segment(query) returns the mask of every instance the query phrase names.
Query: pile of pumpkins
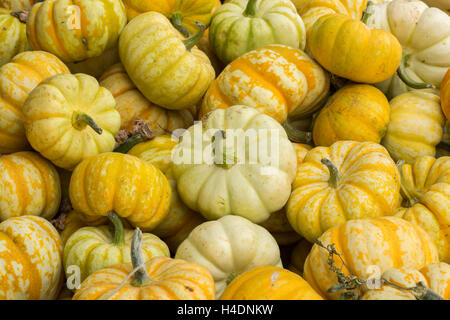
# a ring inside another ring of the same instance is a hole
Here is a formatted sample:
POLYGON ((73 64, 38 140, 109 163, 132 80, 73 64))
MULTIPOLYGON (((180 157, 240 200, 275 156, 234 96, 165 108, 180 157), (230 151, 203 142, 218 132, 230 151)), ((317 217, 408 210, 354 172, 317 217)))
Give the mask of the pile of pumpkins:
POLYGON ((188 0, 0 0, 0 299, 182 299, 267 300, 276 299, 313 300, 350 298, 367 300, 437 298, 450 300, 450 3, 446 0, 329 0, 188 0), (192 163, 182 162, 187 152, 206 152, 208 140, 225 145, 227 129, 259 132, 245 144, 222 150, 226 163, 207 158, 192 163), (279 161, 267 164, 261 155, 253 164, 244 162, 252 147, 265 145, 271 138, 262 131, 275 133, 279 149, 270 150, 279 161), (359 279, 359 286, 347 287, 342 279, 359 279), (367 285, 375 269, 380 286, 367 285), (198 146, 190 137, 200 132, 203 143, 198 146), (223 135, 207 136, 211 129, 223 135), (427 294, 417 294, 421 287, 427 294))

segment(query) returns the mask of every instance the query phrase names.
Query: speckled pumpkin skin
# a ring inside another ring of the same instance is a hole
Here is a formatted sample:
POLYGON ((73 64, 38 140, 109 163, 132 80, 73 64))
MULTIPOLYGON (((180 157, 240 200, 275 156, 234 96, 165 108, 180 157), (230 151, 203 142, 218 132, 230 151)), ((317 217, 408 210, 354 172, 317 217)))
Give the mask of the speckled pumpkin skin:
POLYGON ((35 152, 19 152, 13 154, 1 156, 0 159, 0 221, 13 217, 28 215, 36 215, 48 219, 53 218, 57 212, 61 198, 61 189, 59 176, 52 164, 35 152))
POLYGON ((320 66, 301 50, 281 45, 272 45, 249 52, 230 63, 216 79, 208 90, 203 100, 200 116, 204 115, 213 110, 222 109, 241 104, 254 108, 282 123, 289 117, 306 117, 318 109, 329 92, 329 76, 320 66))
POLYGON ((312 288, 302 277, 288 270, 278 267, 269 266, 267 267, 261 267, 253 269, 242 274, 233 280, 228 286, 220 298, 220 300, 323 300, 323 298, 317 293, 312 288))
POLYGON ((138 16, 128 23, 120 37, 119 44, 119 53, 123 64, 130 78, 142 94, 153 103, 170 110, 177 110, 190 108, 200 102, 204 94, 215 77, 215 72, 206 54, 194 46, 189 52, 182 41, 183 37, 171 24, 165 16, 156 12, 147 12, 138 16))
POLYGON ((168 131, 172 132, 177 129, 186 128, 193 124, 194 118, 190 110, 185 110, 173 111, 165 109, 155 105, 142 95, 128 76, 122 64, 119 63, 111 67, 104 73, 100 79, 100 85, 111 91, 116 101, 116 108, 120 114, 121 118, 121 129, 132 131, 135 118, 140 118, 149 124, 152 131, 158 135, 164 134, 168 131))
POLYGON ((117 153, 104 153, 86 159, 77 166, 72 175, 69 189, 70 199, 74 209, 88 216, 107 216, 108 212, 113 210, 121 217, 126 218, 132 225, 140 228, 145 231, 152 231, 167 215, 172 194, 168 180, 160 170, 134 156, 117 153))
POLYGON ((17 18, 12 16, 10 11, 6 10, 0 9, 0 67, 5 64, 11 61, 12 58, 19 53, 24 51, 28 49, 28 42, 26 34, 26 25, 17 18))
POLYGON ((22 120, 23 116, 21 108, 29 94, 40 82, 49 77, 62 73, 70 73, 69 69, 55 56, 49 53, 41 51, 26 51, 15 56, 10 63, 8 63, 0 68, 0 117, 3 121, 0 121, 0 153, 5 154, 29 149, 22 120))
POLYGON ((23 216, 8 219, 0 223, 0 265, 2 265, 2 273, 0 273, 0 300, 51 300, 56 298, 61 287, 63 278, 62 257, 63 246, 58 233, 54 227, 44 218, 33 216, 23 216))
POLYGON ((37 4, 33 6, 27 21, 27 35, 33 49, 51 52, 66 62, 82 61, 89 58, 99 56, 107 50, 114 47, 127 21, 123 3, 119 0, 100 0, 96 1, 74 0, 48 0, 37 4))
POLYGON ((399 66, 402 56, 402 48, 398 40, 389 32, 382 30, 370 29, 362 22, 358 20, 354 20, 349 17, 344 15, 335 14, 323 16, 314 23, 308 38, 308 47, 311 52, 313 57, 327 70, 332 73, 339 76, 356 82, 367 83, 376 83, 386 80, 394 74, 399 66))
POLYGON ((81 284, 81 288, 74 295, 73 300, 99 300, 107 298, 109 300, 213 300, 215 295, 214 282, 209 272, 198 264, 192 263, 177 259, 172 259, 165 257, 156 257, 146 262, 145 266, 147 273, 152 280, 144 286, 136 287, 131 284, 132 278, 126 281, 124 286, 116 292, 113 292, 133 269, 132 264, 123 264, 100 270, 92 274, 81 284))
POLYGON ((341 224, 348 220, 393 215, 400 204, 400 177, 395 164, 386 150, 381 145, 371 142, 338 141, 329 147, 317 147, 311 150, 306 156, 303 163, 299 165, 293 185, 293 189, 287 207, 287 215, 291 225, 297 232, 312 243, 324 232, 330 228, 341 224), (330 172, 326 165, 321 163, 322 159, 328 159, 336 166, 341 176, 335 188, 330 182, 330 172))
MULTIPOLYGON (((397 268, 404 267, 414 269, 420 269, 429 264, 439 262, 438 252, 432 240, 424 230, 409 222, 397 217, 384 217, 375 219, 352 220, 331 229, 324 233, 319 239, 323 245, 335 244, 336 250, 342 254, 342 258, 354 275, 368 279, 370 270, 369 266, 374 265, 378 267, 381 273, 391 268, 397 268)), ((327 261, 329 255, 327 251, 315 244, 309 254, 305 263, 304 277, 313 288, 324 297, 331 299, 340 299, 340 292, 328 293, 329 288, 337 283, 336 273, 330 271, 327 261)), ((340 266, 340 261, 338 257, 334 256, 336 266, 340 266)), ((349 273, 347 269, 343 268, 345 274, 349 273)))

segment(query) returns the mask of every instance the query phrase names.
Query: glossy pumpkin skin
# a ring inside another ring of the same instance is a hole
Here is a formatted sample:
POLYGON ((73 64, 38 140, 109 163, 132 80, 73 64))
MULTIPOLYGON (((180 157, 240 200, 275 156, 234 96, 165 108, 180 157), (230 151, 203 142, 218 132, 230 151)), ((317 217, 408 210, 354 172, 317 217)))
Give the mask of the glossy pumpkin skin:
POLYGON ((104 152, 112 151, 115 145, 114 137, 120 126, 120 116, 115 107, 116 103, 112 95, 107 89, 100 87, 96 79, 84 74, 62 74, 45 80, 31 92, 23 106, 24 122, 27 137, 32 147, 59 167, 72 171, 76 165, 86 158, 104 152), (87 123, 78 123, 78 115, 89 115, 102 130, 101 134, 97 133, 87 123))
POLYGON ((161 171, 152 165, 133 156, 119 153, 102 153, 102 154, 85 159, 74 170, 71 178, 69 191, 70 199, 74 209, 88 216, 106 216, 111 211, 115 211, 119 216, 124 218, 134 226, 146 231, 152 231, 167 215, 172 195, 168 180, 161 171))
POLYGON ((369 83, 376 83, 386 80, 394 74, 399 66, 402 56, 402 49, 398 40, 389 32, 382 30, 370 29, 362 22, 343 15, 335 14, 319 18, 313 26, 308 38, 308 47, 315 59, 327 70, 336 75, 356 82, 369 83))
POLYGON ((16 11, 30 8, 36 1, 34 0, 0 0, 0 7, 3 8, 9 9, 13 11, 16 11))
POLYGON ((150 278, 150 282, 142 286, 133 286, 131 282, 133 278, 128 279, 123 286, 117 292, 113 292, 133 270, 132 264, 123 264, 100 270, 90 275, 81 285, 74 295, 73 300, 99 300, 107 298, 109 300, 210 300, 214 299, 214 282, 209 272, 204 268, 197 264, 191 263, 177 259, 172 259, 165 257, 156 257, 145 263, 145 268, 150 278))
POLYGON ((0 68, 0 117, 2 120, 0 123, 0 153, 5 154, 29 149, 22 120, 23 116, 22 111, 22 106, 30 92, 42 81, 46 78, 61 73, 70 73, 69 69, 54 55, 41 51, 26 51, 15 56, 10 63, 5 65, 0 68))
POLYGON ((211 23, 209 34, 210 38, 210 42, 217 56, 223 63, 227 64, 248 52, 269 45, 276 44, 280 44, 303 50, 306 44, 306 37, 305 28, 302 20, 297 13, 294 5, 289 0, 283 0, 274 2, 271 0, 250 1, 246 0, 233 0, 220 7, 214 14, 211 23))
MULTIPOLYGON (((319 238, 323 245, 335 244, 337 252, 342 253, 341 257, 345 263, 351 270, 354 275, 367 279, 370 275, 372 265, 377 266, 381 274, 391 268, 397 268, 404 267, 414 269, 419 269, 429 264, 439 262, 437 249, 432 240, 424 230, 409 222, 397 217, 384 217, 375 219, 368 219, 352 220, 328 230, 319 238)), ((328 293, 327 290, 338 283, 336 274, 330 270, 327 261, 329 255, 327 251, 315 244, 307 258, 304 269, 304 277, 313 288, 324 297, 330 299, 340 299, 340 292, 328 293)), ((342 265, 340 259, 334 256, 336 266, 342 265)), ((347 276, 350 272, 344 267, 343 271, 347 276)))
POLYGON ((184 203, 193 210, 199 212, 207 219, 212 220, 231 214, 243 216, 255 223, 260 223, 268 219, 271 213, 278 211, 285 205, 289 196, 297 162, 295 151, 284 130, 275 120, 249 107, 243 106, 234 106, 224 110, 216 110, 205 116, 202 123, 198 123, 190 127, 182 136, 181 141, 175 148, 173 154, 173 172, 177 182, 177 188, 184 203), (270 146, 271 141, 277 143, 267 157, 261 156, 270 146), (214 134, 218 135, 223 131, 229 138, 214 140, 214 134), (196 145, 200 142, 203 157, 195 158, 199 149, 196 145), (214 149, 226 151, 214 154, 214 149), (202 139, 203 143, 198 140, 202 139))
POLYGON ((0 252, 0 262, 3 271, 0 275, 0 300, 51 300, 56 298, 62 285, 63 277, 62 257, 63 245, 56 229, 44 218, 33 216, 23 216, 10 218, 0 223, 0 243, 2 243, 2 249, 0 252))
POLYGON ((346 86, 337 91, 327 102, 314 121, 313 138, 316 146, 329 146, 340 140, 365 141, 380 143, 386 132, 390 117, 390 106, 388 101, 382 92, 373 86, 360 84, 346 86))
POLYGON ((211 272, 214 279, 216 291, 216 298, 220 297, 226 287, 237 275, 260 266, 282 266, 279 248, 275 240, 268 231, 244 218, 230 215, 214 221, 205 222, 194 229, 178 248, 176 253, 175 258, 180 259, 199 264, 211 272))
POLYGON ((43 50, 53 53, 65 62, 71 62, 80 61, 99 56, 107 50, 114 47, 127 21, 123 1, 115 0, 84 1, 80 0, 71 1, 67 0, 50 0, 38 3, 32 7, 27 22, 27 35, 33 50, 43 50))
POLYGON ((72 73, 82 73, 90 75, 96 78, 100 78, 105 72, 115 64, 120 63, 120 59, 118 51, 118 47, 117 46, 103 52, 100 56, 95 57, 87 59, 83 61, 77 62, 72 62, 67 64, 70 69, 72 73))
POLYGON ((423 156, 434 156, 436 151, 435 147, 442 139, 445 122, 445 118, 440 107, 440 100, 437 91, 424 89, 407 92, 396 97, 390 101, 391 110, 390 121, 386 134, 382 142, 395 161, 402 160, 412 164, 416 158, 423 156))
POLYGON ((64 224, 64 229, 60 233, 61 239, 64 245, 65 245, 70 236, 78 230, 84 227, 89 226, 96 226, 103 225, 107 224, 108 220, 106 217, 95 217, 91 218, 82 214, 72 210, 65 219, 64 224))
POLYGON ((229 108, 234 105, 241 104, 254 108, 282 123, 289 117, 305 118, 316 111, 327 96, 329 89, 329 77, 326 72, 303 51, 286 46, 278 45, 271 45, 245 54, 229 64, 212 84, 208 90, 203 100, 200 116, 204 115, 213 110, 229 108))
POLYGON ((126 7, 128 20, 130 20, 143 13, 153 11, 160 13, 170 19, 171 16, 177 13, 182 15, 181 24, 186 27, 190 34, 196 33, 198 29, 195 24, 197 21, 207 26, 209 25, 213 12, 218 7, 217 0, 123 0, 125 7, 126 7))
POLYGON ((261 267, 253 269, 242 274, 232 281, 228 286, 220 298, 220 300, 324 300, 321 296, 315 292, 305 280, 295 273, 279 267, 267 266, 269 267, 261 267))
POLYGON ((441 102, 442 109, 448 121, 449 119, 450 121, 450 68, 449 68, 444 77, 441 84, 440 94, 441 102))
POLYGON ((306 156, 303 163, 298 167, 293 186, 293 191, 287 205, 287 215, 292 228, 309 241, 313 242, 329 229, 342 224, 347 220, 369 218, 393 215, 398 207, 400 200, 400 178, 396 166, 385 149, 379 144, 368 142, 339 141, 328 147, 317 147, 311 150, 306 156), (339 174, 331 174, 329 168, 320 161, 327 158, 335 167, 339 174))
MULTIPOLYGON (((382 275, 382 278, 404 288, 413 287, 419 282, 423 282, 428 288, 446 300, 450 300, 450 265, 443 262, 430 264, 419 270, 415 270, 406 268, 390 269, 386 270, 382 275)), ((362 297, 362 300, 417 300, 410 291, 402 290, 389 285, 383 285, 381 288, 368 290, 362 297)))
POLYGON ((28 215, 41 216, 46 219, 50 219, 54 217, 58 210, 61 198, 61 191, 59 175, 52 164, 35 152, 20 152, 0 157, 0 221, 13 217, 28 215))
POLYGON ((127 24, 119 40, 119 53, 123 64, 129 76, 141 93, 151 102, 167 109, 174 110, 186 109, 191 107, 199 102, 215 77, 215 72, 206 54, 194 46, 189 52, 183 41, 183 36, 175 29, 164 15, 156 12, 148 12, 138 16, 127 24))
POLYGON ((172 150, 178 144, 169 135, 161 135, 149 141, 137 145, 130 150, 128 154, 133 155, 153 165, 162 171, 166 176, 169 182, 172 192, 172 197, 167 215, 152 232, 156 235, 164 239, 172 252, 175 252, 180 243, 185 239, 194 228, 206 220, 198 213, 188 208, 181 200, 176 187, 176 181, 173 176, 172 167, 172 150))
POLYGON ((166 133, 166 130, 171 131, 181 128, 186 128, 193 124, 194 117, 189 110, 185 110, 173 111, 165 109, 155 105, 145 98, 139 91, 128 76, 121 63, 114 65, 105 72, 100 79, 100 85, 110 91, 113 95, 116 101, 116 108, 120 114, 121 118, 121 129, 132 131, 134 120, 140 118, 149 124, 152 132, 159 135, 166 133))
MULTIPOLYGON (((427 83, 432 84, 439 88, 441 84, 442 79, 450 66, 450 49, 448 45, 450 38, 450 17, 442 11, 436 8, 430 8, 422 1, 413 1, 393 0, 395 1, 380 3, 373 6, 371 10, 372 14, 368 17, 367 26, 374 29, 379 29, 387 31, 393 34, 399 41, 403 49, 403 54, 409 55, 405 72, 411 80, 420 83, 427 83), (435 27, 437 24, 439 28, 435 27)), ((409 87, 396 74, 392 77, 376 85, 391 98, 408 91, 413 90, 413 88, 409 87)))
POLYGON ((5 64, 11 61, 13 57, 22 52, 28 49, 28 42, 26 34, 26 25, 17 18, 11 15, 9 10, 4 10, 0 9, 0 67, 5 64))
POLYGON ((401 208, 397 211, 396 215, 413 223, 423 228, 431 237, 435 243, 439 251, 440 261, 450 263, 450 157, 446 156, 436 159, 433 157, 425 156, 418 158, 412 165, 406 164, 401 167, 403 197, 405 198, 405 207, 401 208))
MULTIPOLYGON (((80 267, 80 275, 81 281, 96 271, 120 264, 125 263, 131 263, 130 249, 134 231, 130 229, 124 229, 123 242, 119 243, 115 243, 115 234, 111 233, 109 226, 101 226, 97 227, 83 227, 70 236, 65 245, 63 258, 64 266, 67 275, 68 267, 73 265, 80 267)), ((143 233, 142 244, 142 254, 145 261, 155 257, 163 256, 170 257, 169 249, 165 243, 156 236, 150 233, 143 233)))

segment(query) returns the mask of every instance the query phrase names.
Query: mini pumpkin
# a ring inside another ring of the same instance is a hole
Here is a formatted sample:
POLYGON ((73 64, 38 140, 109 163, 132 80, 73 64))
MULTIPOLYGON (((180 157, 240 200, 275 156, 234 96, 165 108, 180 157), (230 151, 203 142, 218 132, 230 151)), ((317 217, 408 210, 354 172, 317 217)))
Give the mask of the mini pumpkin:
POLYGON ((395 161, 402 160, 412 164, 419 156, 434 156, 436 151, 435 147, 441 140, 443 136, 443 130, 445 123, 445 118, 441 109, 439 96, 437 91, 429 89, 417 90, 404 93, 396 97, 390 101, 391 110, 390 117, 390 122, 385 136, 382 142, 395 161))
POLYGON ((74 295, 73 300, 101 300, 105 299, 112 300, 213 300, 215 295, 214 282, 209 272, 202 266, 182 260, 165 257, 155 257, 147 261, 144 260, 141 249, 142 245, 142 233, 138 228, 134 234, 131 246, 131 263, 121 264, 95 272, 82 282, 81 286, 74 295), (133 276, 128 279, 128 275, 135 269, 137 269, 133 276))
POLYGON ((10 218, 0 223, 0 243, 2 244, 0 252, 0 262, 2 266, 2 271, 0 274, 0 300, 51 300, 56 299, 61 288, 63 277, 62 255, 63 247, 61 240, 57 231, 46 219, 34 216, 23 216, 10 218))
POLYGON ((13 217, 28 215, 42 216, 43 218, 50 219, 54 217, 58 210, 61 199, 61 189, 59 176, 52 164, 35 152, 19 152, 14 154, 0 156, 0 221, 13 217))
POLYGON ((121 60, 130 78, 142 94, 151 102, 167 109, 176 110, 190 108, 199 102, 215 77, 215 72, 207 56, 194 46, 201 38, 205 29, 204 25, 199 26, 200 31, 191 37, 185 40, 181 34, 175 29, 164 15, 154 11, 141 14, 128 23, 120 37, 119 44, 119 52, 121 60))
POLYGON ((293 190, 287 205, 287 216, 292 227, 301 235, 312 243, 331 227, 337 226, 349 220, 393 215, 400 204, 400 177, 396 167, 385 148, 378 144, 371 142, 339 141, 328 147, 317 147, 311 150, 306 156, 303 163, 299 165, 293 185, 293 190))
POLYGON ((212 84, 208 90, 203 100, 200 116, 204 115, 213 110, 222 109, 241 104, 254 108, 270 116, 282 124, 289 117, 305 118, 321 107, 328 94, 329 88, 329 78, 326 72, 313 60, 307 54, 300 50, 286 46, 278 45, 271 45, 247 53, 230 63, 212 84))
POLYGON ((8 10, 0 9, 0 67, 5 64, 11 61, 13 57, 22 52, 28 49, 28 42, 26 34, 26 28, 25 21, 23 21, 18 17, 14 16, 13 13, 8 10))
POLYGON ((82 214, 73 210, 66 214, 63 223, 63 227, 60 233, 61 239, 64 245, 65 245, 70 236, 78 230, 84 227, 89 226, 94 226, 105 225, 108 221, 107 217, 96 217, 89 219, 89 217, 82 214))
POLYGON ((2 120, 0 123, 0 134, 2 138, 0 141, 0 153, 5 154, 30 149, 26 137, 23 122, 22 106, 31 91, 43 80, 54 75, 62 73, 70 73, 69 69, 54 55, 41 51, 26 51, 15 56, 10 63, 3 65, 0 69, 0 116, 2 120))
POLYGON ((66 62, 80 61, 99 56, 107 50, 114 47, 127 21, 124 5, 120 0, 75 1, 63 0, 50 0, 37 3, 32 7, 27 22, 27 35, 33 49, 51 52, 66 62))
POLYGON ((316 146, 329 146, 340 140, 365 141, 380 143, 386 132, 390 117, 390 109, 389 102, 382 92, 373 86, 360 84, 345 86, 337 91, 327 102, 314 121, 313 136, 314 142, 316 146))
POLYGON ((22 108, 26 135, 32 147, 59 167, 72 171, 76 165, 86 158, 104 152, 112 151, 115 145, 114 137, 120 126, 120 116, 115 107, 115 101, 111 93, 106 89, 100 86, 94 77, 83 74, 62 74, 45 80, 30 93, 22 108))
POLYGON ((167 215, 172 194, 168 180, 159 169, 134 156, 118 153, 107 152, 85 159, 75 168, 72 175, 69 189, 70 199, 74 209, 85 215, 93 217, 107 216, 110 211, 115 211, 119 216, 124 218, 134 226, 139 227, 146 231, 152 231, 167 215))

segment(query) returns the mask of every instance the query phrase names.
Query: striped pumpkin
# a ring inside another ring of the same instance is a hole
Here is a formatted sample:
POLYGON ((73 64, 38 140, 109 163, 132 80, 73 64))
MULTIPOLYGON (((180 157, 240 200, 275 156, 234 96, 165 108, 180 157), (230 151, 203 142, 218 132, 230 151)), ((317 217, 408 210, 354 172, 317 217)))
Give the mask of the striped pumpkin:
POLYGON ((0 67, 5 64, 11 61, 14 56, 21 52, 27 50, 29 46, 26 34, 26 27, 25 23, 18 18, 14 17, 9 10, 0 9, 0 67))

